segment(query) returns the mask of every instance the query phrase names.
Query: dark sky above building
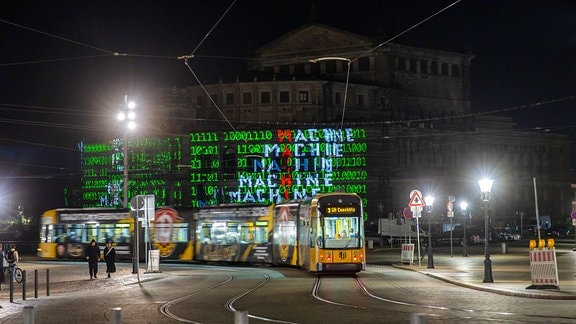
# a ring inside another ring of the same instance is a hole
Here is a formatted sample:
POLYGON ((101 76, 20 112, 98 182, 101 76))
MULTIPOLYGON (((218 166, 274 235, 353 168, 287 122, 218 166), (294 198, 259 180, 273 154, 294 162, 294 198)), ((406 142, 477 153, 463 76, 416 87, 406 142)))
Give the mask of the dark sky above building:
POLYGON ((178 56, 194 53, 196 57, 190 61, 195 73, 202 79, 241 71, 243 62, 256 49, 312 20, 352 32, 385 40, 392 38, 425 21, 393 41, 398 43, 473 54, 472 71, 473 111, 500 111, 511 109, 510 113, 522 127, 543 127, 570 132, 576 127, 575 99, 576 91, 576 2, 571 0, 460 0, 380 0, 369 0, 354 2, 339 0, 294 0, 290 1, 250 0, 206 1, 190 0, 152 1, 71 1, 5 1, 0 4, 0 166, 0 175, 22 175, 23 167, 31 175, 47 176, 73 169, 69 154, 80 140, 113 138, 119 136, 114 125, 114 107, 122 102, 125 93, 145 104, 152 89, 172 85, 193 85, 197 82, 178 56))

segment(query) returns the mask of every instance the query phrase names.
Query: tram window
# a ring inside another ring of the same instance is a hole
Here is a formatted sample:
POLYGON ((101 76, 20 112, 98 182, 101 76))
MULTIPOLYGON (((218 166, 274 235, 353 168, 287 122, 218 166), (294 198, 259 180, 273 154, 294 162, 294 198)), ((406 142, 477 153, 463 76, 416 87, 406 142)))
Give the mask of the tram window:
POLYGON ((72 242, 88 242, 85 229, 84 224, 74 224, 69 226, 68 230, 69 240, 72 242))
POLYGON ((188 240, 188 223, 176 223, 173 228, 173 232, 172 239, 173 242, 187 242, 188 240))
POLYGON ((210 243, 211 237, 211 230, 212 224, 202 224, 198 226, 197 231, 197 236, 201 243, 210 243))
POLYGON ((266 227, 256 227, 254 231, 254 243, 260 244, 261 243, 266 243, 268 240, 268 232, 266 227))
POLYGON ((98 232, 98 224, 86 224, 85 233, 82 233, 82 242, 89 242, 92 240, 96 240, 97 243, 99 241, 98 232))
POLYGON ((275 244, 281 244, 296 245, 296 222, 292 221, 287 221, 285 222, 281 222, 278 224, 277 231, 274 235, 274 240, 275 244))
POLYGON ((114 224, 102 224, 100 227, 100 232, 99 237, 101 238, 101 242, 112 242, 114 237, 114 224))
POLYGON ((254 226, 249 224, 244 224, 241 226, 240 233, 240 242, 243 243, 253 243, 254 241, 254 226))
POLYGON ((129 224, 115 224, 114 231, 114 235, 112 241, 115 243, 129 243, 131 240, 131 235, 130 231, 129 224))
POLYGON ((53 241, 57 243, 62 243, 67 242, 68 238, 65 226, 63 225, 54 225, 53 234, 53 241))
POLYGON ((52 242, 52 237, 53 225, 44 225, 42 228, 41 232, 40 230, 40 242, 47 243, 52 242))

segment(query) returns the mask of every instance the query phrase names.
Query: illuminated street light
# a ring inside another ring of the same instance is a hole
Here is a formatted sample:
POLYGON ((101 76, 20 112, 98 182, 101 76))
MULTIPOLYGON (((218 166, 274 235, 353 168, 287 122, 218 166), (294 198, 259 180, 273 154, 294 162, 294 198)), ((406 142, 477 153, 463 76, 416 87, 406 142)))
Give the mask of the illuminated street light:
POLYGON ((427 268, 434 268, 434 264, 432 247, 431 234, 431 219, 434 200, 434 197, 430 196, 429 196, 425 198, 425 203, 428 210, 429 217, 428 218, 428 263, 427 268))
POLYGON ((126 94, 124 100, 124 104, 119 107, 119 111, 117 115, 117 119, 123 124, 123 180, 123 207, 128 209, 128 183, 129 179, 128 174, 128 132, 136 129, 136 114, 134 110, 137 105, 132 101, 129 102, 126 94))
POLYGON ((478 181, 481 193, 481 198, 483 203, 485 227, 485 242, 484 251, 485 255, 484 268, 484 278, 483 282, 486 283, 493 282, 492 271, 492 266, 490 258, 489 249, 489 234, 488 217, 489 201, 491 197, 491 191, 493 180, 483 179, 478 181))

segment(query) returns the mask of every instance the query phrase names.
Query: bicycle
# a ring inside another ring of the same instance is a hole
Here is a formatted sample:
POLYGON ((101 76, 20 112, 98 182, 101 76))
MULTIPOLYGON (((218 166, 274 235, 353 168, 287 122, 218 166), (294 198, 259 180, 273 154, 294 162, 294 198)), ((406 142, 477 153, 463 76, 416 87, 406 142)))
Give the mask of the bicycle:
POLYGON ((23 274, 23 270, 15 263, 11 264, 8 266, 11 268, 12 278, 18 283, 22 283, 24 275, 23 274))

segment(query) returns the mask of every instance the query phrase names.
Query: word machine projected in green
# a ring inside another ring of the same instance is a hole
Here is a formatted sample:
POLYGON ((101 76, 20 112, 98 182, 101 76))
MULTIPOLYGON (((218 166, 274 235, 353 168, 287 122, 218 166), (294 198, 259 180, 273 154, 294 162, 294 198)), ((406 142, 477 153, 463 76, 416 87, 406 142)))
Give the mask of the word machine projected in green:
POLYGON ((123 200, 124 166, 128 165, 128 198, 140 194, 155 194, 157 205, 188 206, 194 207, 227 203, 275 203, 296 199, 307 199, 320 192, 346 191, 365 196, 367 189, 366 181, 368 177, 366 130, 361 128, 323 128, 194 132, 186 136, 163 139, 130 139, 126 140, 127 161, 125 161, 124 140, 116 139, 106 144, 81 144, 83 177, 82 198, 82 207, 119 207, 123 200))
MULTIPOLYGON (((364 129, 354 129, 311 128, 307 129, 281 129, 261 131, 227 132, 222 135, 225 145, 222 151, 233 153, 236 158, 236 169, 237 185, 227 186, 224 191, 220 190, 230 203, 276 203, 288 200, 309 198, 320 192, 330 192, 341 190, 366 193, 366 186, 364 181, 367 177, 365 153, 367 149, 365 141, 366 133, 364 129)), ((202 180, 208 183, 215 177, 208 173, 202 180)))

